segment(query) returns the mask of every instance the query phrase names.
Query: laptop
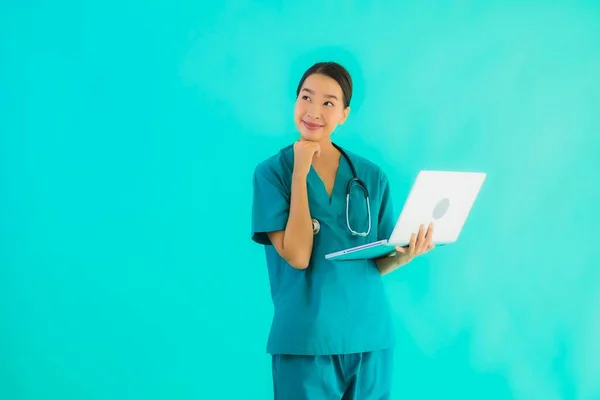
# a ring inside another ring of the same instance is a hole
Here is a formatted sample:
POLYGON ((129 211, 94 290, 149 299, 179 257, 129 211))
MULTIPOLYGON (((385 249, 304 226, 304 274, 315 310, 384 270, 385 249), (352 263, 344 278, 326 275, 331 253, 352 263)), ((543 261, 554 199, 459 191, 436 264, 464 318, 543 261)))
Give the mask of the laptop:
POLYGON ((407 246, 413 233, 418 233, 419 227, 423 223, 426 229, 431 221, 434 226, 433 243, 438 246, 456 242, 459 236, 486 177, 486 173, 476 172, 441 171, 424 170, 419 172, 409 194, 390 237, 386 239, 330 253, 324 257, 329 260, 353 260, 378 258, 395 252, 395 246, 407 246))

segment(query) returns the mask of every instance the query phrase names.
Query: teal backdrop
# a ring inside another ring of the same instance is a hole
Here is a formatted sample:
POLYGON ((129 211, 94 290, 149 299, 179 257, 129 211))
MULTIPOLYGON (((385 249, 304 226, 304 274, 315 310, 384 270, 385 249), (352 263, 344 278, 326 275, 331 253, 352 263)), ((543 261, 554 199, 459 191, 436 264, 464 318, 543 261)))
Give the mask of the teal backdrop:
POLYGON ((336 142, 380 164, 390 179, 398 213, 419 169, 483 170, 489 175, 457 244, 436 250, 385 278, 398 328, 394 399, 600 399, 600 213, 600 3, 593 1, 373 1, 249 1, 83 0, 3 3, 0 14, 0 396, 4 400, 268 399, 272 396, 270 360, 265 350, 272 310, 263 250, 250 240, 252 172, 256 164, 296 138, 292 118, 296 83, 314 61, 335 60, 347 65, 355 80, 355 96, 349 121, 334 134, 336 142))

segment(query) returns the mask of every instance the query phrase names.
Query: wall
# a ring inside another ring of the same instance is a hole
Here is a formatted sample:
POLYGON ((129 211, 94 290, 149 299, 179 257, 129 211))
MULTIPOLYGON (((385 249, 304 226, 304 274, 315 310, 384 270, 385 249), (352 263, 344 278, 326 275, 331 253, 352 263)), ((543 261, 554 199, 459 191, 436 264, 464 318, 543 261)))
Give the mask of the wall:
POLYGON ((0 398, 9 400, 84 399, 268 399, 271 395, 270 361, 264 350, 272 311, 262 250, 250 241, 251 177, 255 164, 295 139, 292 118, 295 86, 305 68, 316 60, 331 59, 347 64, 356 82, 355 98, 349 122, 335 134, 337 142, 379 163, 389 176, 399 210, 419 169, 485 170, 489 175, 458 243, 436 251, 385 278, 399 327, 395 399, 600 399, 600 322, 598 178, 600 167, 600 6, 594 2, 365 2, 296 2, 106 1, 5 4, 0 21, 0 398))

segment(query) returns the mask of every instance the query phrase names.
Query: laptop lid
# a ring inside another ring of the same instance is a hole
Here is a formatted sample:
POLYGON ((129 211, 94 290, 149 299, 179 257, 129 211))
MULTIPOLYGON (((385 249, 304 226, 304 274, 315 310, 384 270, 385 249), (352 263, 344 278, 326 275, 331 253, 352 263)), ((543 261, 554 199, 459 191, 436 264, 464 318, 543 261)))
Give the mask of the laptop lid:
POLYGON ((434 234, 433 238, 434 244, 445 244, 455 242, 458 238, 486 177, 486 173, 478 172, 468 172, 424 170, 419 172, 409 194, 389 240, 390 244, 403 245, 409 243, 411 234, 418 232, 420 224, 424 224, 426 229, 431 221, 434 225, 434 234))

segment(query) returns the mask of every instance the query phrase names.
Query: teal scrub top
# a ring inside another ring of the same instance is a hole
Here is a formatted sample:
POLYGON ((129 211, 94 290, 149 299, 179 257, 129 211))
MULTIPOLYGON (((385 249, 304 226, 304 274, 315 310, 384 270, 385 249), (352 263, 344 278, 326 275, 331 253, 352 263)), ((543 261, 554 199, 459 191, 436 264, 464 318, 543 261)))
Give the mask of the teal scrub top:
MULTIPOLYGON (((312 256, 308 268, 301 270, 291 267, 277 252, 268 239, 267 232, 285 229, 289 211, 294 156, 293 147, 288 146, 256 166, 253 179, 252 239, 264 247, 274 313, 267 344, 267 352, 273 354, 318 355, 345 354, 373 351, 390 348, 394 345, 393 326, 389 304, 381 276, 373 260, 331 261, 325 259, 325 254, 390 237, 395 221, 388 179, 377 165, 349 151, 345 151, 368 190, 371 212, 371 233, 365 237, 351 235, 346 222, 346 185, 353 177, 351 169, 345 158, 341 157, 331 199, 316 171, 312 167, 306 179, 311 217, 320 221, 320 230, 314 237, 312 256)), ((366 233, 368 225, 367 209, 364 193, 358 186, 351 189, 349 217, 352 230, 366 233)))

